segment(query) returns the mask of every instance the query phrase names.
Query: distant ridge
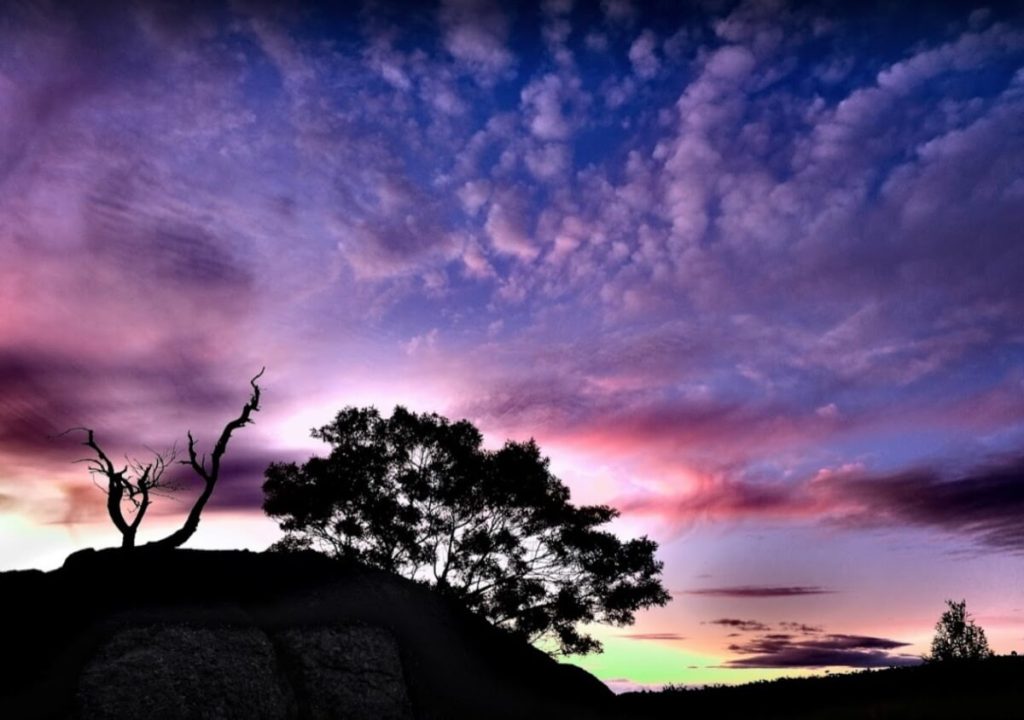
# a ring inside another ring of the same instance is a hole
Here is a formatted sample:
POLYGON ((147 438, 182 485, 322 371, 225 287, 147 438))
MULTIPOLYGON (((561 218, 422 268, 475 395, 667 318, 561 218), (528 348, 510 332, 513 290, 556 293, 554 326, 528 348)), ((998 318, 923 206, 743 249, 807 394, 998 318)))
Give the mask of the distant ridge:
POLYGON ((999 656, 980 662, 931 664, 802 678, 789 678, 731 686, 716 686, 699 689, 669 689, 659 692, 631 692, 618 696, 617 703, 623 718, 713 718, 717 720, 748 720, 755 718, 766 720, 838 720, 870 718, 874 720, 1007 720, 1024 717, 1024 657, 999 656))

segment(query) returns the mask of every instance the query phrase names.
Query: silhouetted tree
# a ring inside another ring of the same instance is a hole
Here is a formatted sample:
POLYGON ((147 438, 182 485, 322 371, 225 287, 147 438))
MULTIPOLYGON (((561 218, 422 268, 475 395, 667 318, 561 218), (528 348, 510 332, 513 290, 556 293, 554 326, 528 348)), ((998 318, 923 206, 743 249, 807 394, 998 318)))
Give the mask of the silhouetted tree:
POLYGON ((162 490, 172 490, 176 488, 165 481, 164 476, 169 464, 173 463, 176 457, 175 448, 164 454, 153 451, 153 461, 146 465, 134 458, 127 458, 125 468, 118 470, 96 441, 94 431, 88 428, 74 428, 86 432, 87 438, 83 444, 92 449, 97 457, 83 459, 89 466, 90 473, 105 478, 106 488, 97 483, 107 494, 107 513, 122 537, 122 548, 134 548, 137 531, 155 495, 162 490), (131 507, 128 513, 131 519, 125 515, 125 502, 131 507))
POLYGON ((637 609, 668 603, 669 595, 659 581, 662 564, 654 559, 657 544, 645 537, 624 542, 601 528, 619 514, 611 506, 572 506, 568 488, 548 471, 549 464, 534 442, 508 442, 496 452, 483 449, 481 433, 468 421, 451 422, 435 414, 414 414, 398 406, 390 418, 383 418, 375 408, 347 408, 339 412, 332 423, 311 432, 313 436, 333 446, 327 458, 314 457, 302 465, 273 463, 266 472, 264 509, 287 533, 274 549, 314 548, 341 558, 351 558, 433 585, 497 625, 529 641, 554 641, 556 655, 601 651, 600 642, 577 629, 580 623, 632 624, 637 609))
POLYGON ((958 602, 947 600, 948 609, 944 612, 936 625, 936 634, 932 642, 931 653, 927 659, 933 661, 964 660, 975 660, 987 658, 992 655, 983 629, 977 625, 967 612, 965 600, 958 602))
MULTIPOLYGON (((155 495, 177 489, 176 485, 168 484, 164 478, 170 464, 175 461, 177 451, 173 449, 163 454, 153 451, 153 460, 147 464, 129 457, 123 469, 118 470, 96 440, 94 430, 87 428, 75 428, 85 432, 87 437, 83 444, 92 449, 96 457, 83 459, 87 463, 92 474, 104 478, 108 515, 122 537, 122 548, 134 548, 137 531, 155 495)), ((189 466, 202 479, 204 486, 191 508, 181 528, 162 539, 148 543, 143 547, 152 548, 173 548, 183 545, 197 530, 201 513, 209 499, 219 478, 221 461, 233 432, 252 422, 251 415, 259 410, 260 388, 256 381, 264 374, 262 369, 250 382, 251 394, 238 417, 228 422, 224 427, 207 462, 206 456, 198 456, 195 438, 188 432, 187 459, 180 462, 189 466)))

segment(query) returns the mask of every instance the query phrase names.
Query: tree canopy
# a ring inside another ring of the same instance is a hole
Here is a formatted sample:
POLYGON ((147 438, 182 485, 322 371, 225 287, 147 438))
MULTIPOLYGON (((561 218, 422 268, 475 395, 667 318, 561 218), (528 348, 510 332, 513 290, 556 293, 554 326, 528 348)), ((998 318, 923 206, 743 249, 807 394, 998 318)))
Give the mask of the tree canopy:
POLYGON ((655 559, 656 543, 645 537, 624 542, 602 527, 619 514, 607 505, 573 506, 568 489, 551 471, 535 442, 507 442, 498 450, 483 449, 481 432, 468 421, 451 422, 436 414, 417 414, 397 406, 390 417, 382 417, 375 408, 348 408, 311 434, 332 446, 328 457, 313 457, 303 464, 274 463, 265 471, 264 509, 287 533, 276 549, 315 548, 340 558, 351 558, 432 585, 503 628, 527 640, 554 642, 555 654, 582 654, 601 650, 601 644, 578 627, 586 623, 632 624, 636 610, 669 602, 669 595, 660 582, 661 563, 655 559))
POLYGON ((966 609, 965 599, 958 602, 947 600, 948 609, 944 612, 936 625, 936 634, 932 641, 931 654, 928 659, 934 661, 963 660, 976 660, 992 656, 983 628, 977 626, 966 609))

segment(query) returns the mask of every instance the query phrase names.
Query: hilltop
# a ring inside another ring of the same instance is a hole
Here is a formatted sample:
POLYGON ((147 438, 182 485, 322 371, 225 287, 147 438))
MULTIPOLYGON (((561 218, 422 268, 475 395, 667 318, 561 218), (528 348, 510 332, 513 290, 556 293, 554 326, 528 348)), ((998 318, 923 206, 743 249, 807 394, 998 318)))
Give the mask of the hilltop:
POLYGON ((57 570, 0 573, 0 594, 4 599, 3 631, 6 672, 0 676, 0 717, 9 718, 260 718, 603 718, 615 697, 602 683, 576 667, 559 664, 542 652, 497 629, 428 588, 396 576, 351 563, 344 564, 314 553, 267 553, 178 550, 157 552, 104 550, 75 553, 57 570))

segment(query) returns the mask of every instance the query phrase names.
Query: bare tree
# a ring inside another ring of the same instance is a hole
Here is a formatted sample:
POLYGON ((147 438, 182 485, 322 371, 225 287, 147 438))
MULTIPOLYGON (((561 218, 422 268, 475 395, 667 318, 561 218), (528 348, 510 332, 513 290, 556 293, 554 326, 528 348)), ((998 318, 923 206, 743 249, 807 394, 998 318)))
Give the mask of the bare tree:
MULTIPOLYGON (((174 448, 164 453, 153 452, 153 461, 145 463, 133 458, 126 458, 125 468, 118 470, 96 440, 94 430, 87 428, 73 428, 86 432, 87 438, 83 444, 91 449, 97 457, 84 459, 93 475, 102 477, 106 480, 107 510, 113 523, 122 536, 122 548, 134 548, 137 531, 155 495, 178 488, 165 480, 164 476, 170 465, 174 463, 177 454, 174 448), (126 517, 125 508, 130 508, 126 517)), ((261 390, 257 382, 264 372, 264 368, 250 380, 251 394, 239 415, 225 425, 209 457, 198 455, 195 437, 188 431, 187 459, 179 462, 191 467, 204 483, 203 489, 193 504, 182 526, 166 537, 143 545, 147 548, 173 548, 182 546, 197 530, 201 514, 218 481, 222 460, 233 432, 253 422, 251 415, 259 410, 261 390)))
POLYGON ((106 479, 107 511, 113 523, 122 536, 122 548, 134 548, 137 531, 155 495, 162 489, 174 489, 164 479, 165 472, 175 459, 177 453, 173 448, 166 453, 153 452, 154 460, 146 465, 134 458, 126 458, 126 466, 119 471, 95 440, 94 430, 87 428, 73 428, 87 433, 87 439, 83 444, 95 451, 96 458, 85 458, 78 462, 88 463, 90 472, 95 476, 101 476, 106 479), (128 512, 134 516, 129 519, 125 513, 125 500, 133 508, 128 512))

